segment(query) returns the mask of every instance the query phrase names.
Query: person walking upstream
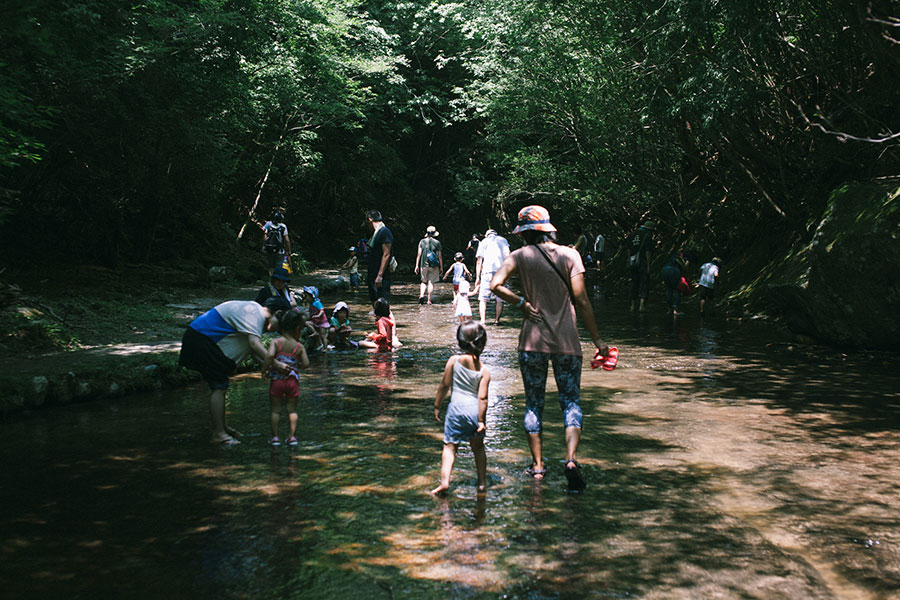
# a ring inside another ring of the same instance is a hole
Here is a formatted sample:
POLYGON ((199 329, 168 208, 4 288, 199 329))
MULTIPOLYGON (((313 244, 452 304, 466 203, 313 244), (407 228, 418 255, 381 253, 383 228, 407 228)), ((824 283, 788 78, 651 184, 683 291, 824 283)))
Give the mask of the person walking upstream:
POLYGON ((484 325, 485 320, 487 304, 493 297, 496 301, 494 325, 499 324, 502 311, 502 300, 493 294, 490 287, 492 278, 508 255, 510 250, 508 241, 491 228, 485 232, 485 237, 479 245, 476 254, 476 280, 474 288, 478 290, 480 321, 484 325))
POLYGON ((598 351, 605 357, 610 350, 600 337, 591 304, 584 286, 584 266, 576 249, 556 244, 556 229, 550 222, 548 210, 540 206, 534 205, 523 208, 518 215, 518 224, 514 231, 525 242, 525 246, 511 253, 494 276, 490 288, 500 298, 523 311, 524 316, 519 337, 519 364, 525 390, 526 404, 524 423, 533 462, 525 473, 541 480, 546 472, 542 451, 542 421, 548 366, 552 362, 561 407, 564 415, 566 451, 564 472, 571 490, 581 490, 585 484, 576 456, 582 430, 583 414, 580 405, 580 384, 582 365, 582 353, 576 319, 576 314, 587 328, 598 351), (506 283, 515 273, 519 275, 523 292, 520 296, 508 288, 506 283))
POLYGON ((439 281, 443 268, 441 243, 436 239, 440 234, 433 225, 426 229, 425 237, 418 243, 415 271, 421 277, 419 304, 432 304, 432 295, 435 283, 439 281))
POLYGON ((654 247, 653 232, 656 224, 652 221, 646 221, 631 238, 629 256, 628 260, 631 273, 631 305, 630 310, 634 311, 637 305, 642 313, 646 309, 646 304, 649 294, 650 257, 654 247))

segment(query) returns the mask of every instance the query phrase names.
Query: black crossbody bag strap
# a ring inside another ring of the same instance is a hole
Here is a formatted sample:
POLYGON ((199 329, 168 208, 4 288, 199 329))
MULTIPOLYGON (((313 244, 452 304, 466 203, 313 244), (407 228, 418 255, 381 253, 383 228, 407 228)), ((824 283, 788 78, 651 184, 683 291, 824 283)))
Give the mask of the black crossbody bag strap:
POLYGON ((569 280, 565 278, 563 274, 557 267, 547 254, 544 251, 539 244, 535 244, 535 246, 547 261, 560 278, 561 278, 567 289, 569 294, 569 298, 573 305, 575 305, 574 294, 569 280))

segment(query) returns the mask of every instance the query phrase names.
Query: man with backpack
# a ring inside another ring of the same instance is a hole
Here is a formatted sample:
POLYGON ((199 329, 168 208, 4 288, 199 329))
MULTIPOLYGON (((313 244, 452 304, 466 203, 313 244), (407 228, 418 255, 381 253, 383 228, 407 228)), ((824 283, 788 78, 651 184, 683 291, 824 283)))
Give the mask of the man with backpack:
POLYGON ((268 268, 269 276, 271 279, 275 269, 282 266, 285 261, 286 256, 288 261, 291 253, 290 241, 286 224, 283 221, 284 215, 281 209, 275 209, 272 214, 269 221, 266 222, 263 228, 263 238, 262 251, 265 255, 268 268))
POLYGON ((425 236, 418 244, 415 272, 421 276, 419 304, 432 304, 432 295, 434 284, 438 282, 443 271, 443 267, 441 251, 442 247, 440 242, 436 238, 440 235, 434 226, 428 226, 425 236))

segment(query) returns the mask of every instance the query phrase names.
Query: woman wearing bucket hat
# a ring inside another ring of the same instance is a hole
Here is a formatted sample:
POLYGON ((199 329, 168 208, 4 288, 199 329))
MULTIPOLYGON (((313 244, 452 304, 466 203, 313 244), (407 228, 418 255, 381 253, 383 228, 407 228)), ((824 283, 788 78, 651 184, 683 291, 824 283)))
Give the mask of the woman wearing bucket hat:
POLYGON ((526 473, 540 479, 546 473, 542 453, 542 420, 548 365, 552 362, 565 423, 566 452, 565 473, 570 488, 577 490, 585 486, 576 457, 582 427, 583 415, 580 405, 580 384, 582 356, 576 317, 580 317, 590 333, 592 341, 602 355, 608 354, 608 348, 599 335, 592 307, 584 286, 584 267, 578 251, 555 243, 556 229, 550 222, 548 210, 536 205, 523 208, 518 215, 518 224, 514 231, 524 241, 525 246, 511 253, 491 280, 491 291, 506 302, 522 310, 525 315, 519 337, 519 363, 525 389, 526 409, 524 423, 533 460, 526 473), (515 273, 520 277, 523 295, 516 294, 505 285, 515 273))

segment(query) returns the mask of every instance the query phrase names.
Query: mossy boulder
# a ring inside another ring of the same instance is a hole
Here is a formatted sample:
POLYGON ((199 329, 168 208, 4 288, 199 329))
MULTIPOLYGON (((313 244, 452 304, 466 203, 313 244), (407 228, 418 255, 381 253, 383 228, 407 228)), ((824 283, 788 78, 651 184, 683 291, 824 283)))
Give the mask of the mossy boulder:
POLYGON ((796 248, 782 260, 777 261, 767 269, 767 295, 770 303, 778 309, 792 332, 810 336, 819 341, 841 347, 859 347, 900 351, 900 180, 893 180, 862 184, 849 184, 835 191, 810 243, 796 248))

